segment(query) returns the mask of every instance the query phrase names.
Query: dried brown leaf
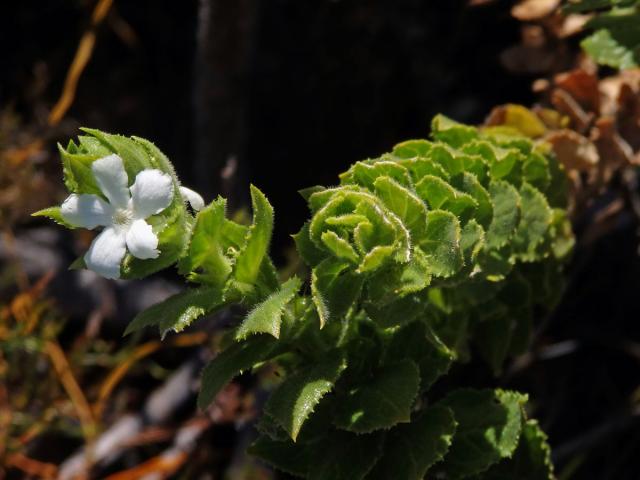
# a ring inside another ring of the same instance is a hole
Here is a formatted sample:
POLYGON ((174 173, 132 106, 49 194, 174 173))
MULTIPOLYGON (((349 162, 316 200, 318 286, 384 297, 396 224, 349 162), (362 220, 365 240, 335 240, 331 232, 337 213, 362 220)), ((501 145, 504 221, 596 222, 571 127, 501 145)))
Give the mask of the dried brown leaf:
POLYGON ((521 21, 536 21, 548 16, 554 12, 560 4, 560 0, 523 0, 511 8, 511 12, 512 16, 521 21))

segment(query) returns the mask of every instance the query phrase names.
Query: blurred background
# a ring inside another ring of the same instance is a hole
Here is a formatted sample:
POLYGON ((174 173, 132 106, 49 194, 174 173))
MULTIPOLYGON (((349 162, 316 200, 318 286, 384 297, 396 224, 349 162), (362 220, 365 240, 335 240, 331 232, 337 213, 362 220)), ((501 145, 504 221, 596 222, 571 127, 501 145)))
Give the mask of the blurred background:
POLYGON ((0 3, 0 401, 0 478, 230 478, 239 479, 280 478, 242 453, 251 438, 251 425, 274 375, 263 371, 259 380, 247 374, 224 390, 208 412, 195 410, 198 374, 221 327, 233 321, 234 311, 200 322, 186 333, 160 342, 153 332, 122 339, 123 330, 134 314, 180 289, 171 271, 137 282, 108 282, 89 272, 66 269, 91 241, 90 232, 70 232, 28 216, 34 211, 58 203, 65 197, 56 142, 66 143, 83 126, 150 139, 171 158, 184 184, 202 193, 207 201, 221 193, 236 210, 247 204, 249 181, 261 187, 277 211, 273 253, 283 269, 295 264, 290 237, 309 215, 298 189, 318 184, 329 185, 353 162, 389 151, 398 141, 428 136, 430 117, 439 112, 466 123, 481 124, 495 107, 509 103, 547 105, 570 117, 572 130, 593 141, 609 174, 597 185, 590 184, 588 167, 565 162, 573 181, 573 216, 578 242, 564 297, 552 318, 539 319, 541 325, 531 355, 517 359, 497 380, 483 364, 465 371, 468 383, 516 388, 529 393, 537 417, 550 437, 559 478, 640 479, 640 352, 638 232, 640 209, 635 181, 640 123, 639 79, 590 66, 579 51, 581 18, 560 14, 557 1, 450 0, 446 1, 267 0, 155 0, 28 0, 0 3), (615 162, 590 130, 611 108, 632 156, 615 162), (597 92, 618 87, 607 111, 597 92), (565 72, 588 71, 589 80, 565 72))

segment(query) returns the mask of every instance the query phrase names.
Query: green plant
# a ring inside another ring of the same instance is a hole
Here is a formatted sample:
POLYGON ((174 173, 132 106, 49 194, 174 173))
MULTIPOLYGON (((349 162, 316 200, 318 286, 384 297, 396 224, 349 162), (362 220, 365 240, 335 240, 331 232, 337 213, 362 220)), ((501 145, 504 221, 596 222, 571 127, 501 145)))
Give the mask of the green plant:
MULTIPOLYGON (((355 164, 341 176, 337 188, 312 187, 301 192, 310 205, 311 219, 294 236, 298 252, 310 269, 310 281, 301 294, 303 281, 295 276, 281 283, 267 252, 273 227, 273 208, 258 189, 252 186, 253 219, 250 226, 226 218, 225 200, 220 197, 194 215, 185 205, 186 198, 167 159, 150 142, 92 131, 62 151, 66 183, 72 194, 65 204, 39 213, 67 225, 134 229, 103 197, 107 180, 99 180, 104 159, 116 155, 124 161, 125 178, 137 179, 130 189, 134 201, 141 170, 158 170, 153 198, 165 198, 153 215, 144 218, 154 231, 146 237, 148 258, 139 258, 139 246, 127 237, 115 276, 129 278, 144 276, 176 262, 179 270, 194 286, 143 312, 131 322, 126 333, 157 325, 161 334, 181 331, 199 316, 239 303, 250 313, 223 338, 222 350, 204 370, 198 403, 204 409, 236 374, 268 363, 282 372, 282 380, 266 403, 251 452, 279 469, 309 479, 422 479, 428 472, 438 478, 551 478, 554 477, 544 433, 525 414, 526 395, 498 389, 471 389, 448 386, 435 394, 431 387, 456 363, 469 361, 476 350, 498 374, 506 357, 526 350, 532 331, 532 309, 552 309, 561 291, 563 262, 569 255, 574 241, 564 208, 564 174, 543 145, 536 145, 505 126, 479 130, 437 115, 432 124, 433 141, 402 142, 391 153, 355 164)), ((104 260, 95 244, 86 256, 89 267, 104 260)), ((130 181, 122 181, 123 197, 130 181)))
POLYGON ((581 44, 584 49, 597 63, 620 69, 626 69, 636 67, 640 64, 640 2, 636 0, 570 0, 565 7, 566 12, 590 13, 594 14, 584 27, 596 31, 583 40, 581 44))

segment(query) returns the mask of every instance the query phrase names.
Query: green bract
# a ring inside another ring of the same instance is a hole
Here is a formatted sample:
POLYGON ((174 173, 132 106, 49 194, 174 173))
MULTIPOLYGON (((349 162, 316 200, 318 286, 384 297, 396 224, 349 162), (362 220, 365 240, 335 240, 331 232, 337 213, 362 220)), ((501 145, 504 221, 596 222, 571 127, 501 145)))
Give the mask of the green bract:
MULTIPOLYGON (((224 348, 204 369, 198 404, 204 409, 236 374, 270 362, 280 370, 282 380, 272 393, 257 427, 260 435, 249 451, 277 468, 302 478, 327 480, 452 478, 461 479, 525 478, 543 480, 554 478, 544 434, 525 414, 526 396, 513 391, 464 389, 453 380, 435 393, 432 387, 455 363, 469 361, 471 351, 478 352, 497 374, 508 356, 526 351, 531 335, 533 309, 551 309, 562 289, 561 269, 574 244, 564 206, 564 174, 545 149, 505 128, 479 130, 439 116, 432 123, 432 141, 414 140, 398 144, 391 153, 354 164, 333 188, 313 187, 302 192, 310 206, 311 218, 294 237, 299 253, 311 272, 307 288, 296 276, 280 283, 267 252, 273 228, 273 209, 262 193, 252 186, 253 220, 249 226, 227 219, 224 199, 218 198, 193 217, 179 204, 160 224, 169 230, 175 221, 187 226, 164 249, 188 281, 198 284, 137 315, 126 331, 157 325, 162 333, 181 330, 198 317, 231 304, 241 304, 248 313, 222 341, 224 348)), ((161 154, 145 141, 116 137, 120 154, 134 171, 161 154)), ((93 188, 83 169, 77 146, 64 153, 67 183, 72 192, 93 188)), ((81 137, 93 159, 112 152, 107 136, 93 131, 94 137, 81 137)))

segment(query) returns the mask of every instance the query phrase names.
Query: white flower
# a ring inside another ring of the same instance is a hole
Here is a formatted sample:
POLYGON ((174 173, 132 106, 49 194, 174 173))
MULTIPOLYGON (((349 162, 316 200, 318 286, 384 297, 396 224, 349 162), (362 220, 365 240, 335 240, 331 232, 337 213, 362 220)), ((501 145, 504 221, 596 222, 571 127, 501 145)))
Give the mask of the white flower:
POLYGON ((189 202, 194 211, 201 211, 204 206, 204 200, 202 196, 193 190, 183 186, 180 186, 180 192, 184 200, 189 202))
POLYGON ((156 169, 147 169, 138 173, 133 184, 129 188, 127 174, 121 157, 113 154, 92 162, 91 168, 98 185, 108 202, 94 194, 71 194, 62 204, 61 213, 64 220, 74 226, 90 229, 100 226, 106 227, 94 240, 84 257, 87 268, 107 278, 119 278, 121 263, 127 250, 135 257, 141 259, 157 258, 159 254, 157 236, 145 219, 166 209, 170 204, 174 195, 173 182, 171 176, 156 169))

